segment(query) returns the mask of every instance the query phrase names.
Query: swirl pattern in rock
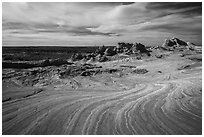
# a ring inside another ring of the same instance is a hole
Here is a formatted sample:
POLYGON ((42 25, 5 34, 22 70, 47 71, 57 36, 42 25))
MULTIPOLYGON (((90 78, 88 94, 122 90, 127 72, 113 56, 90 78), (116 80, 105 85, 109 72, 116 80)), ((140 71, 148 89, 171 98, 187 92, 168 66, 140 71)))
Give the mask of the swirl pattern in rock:
MULTIPOLYGON (((147 80, 134 85, 135 87, 127 90, 115 92, 116 91, 103 91, 91 90, 87 91, 79 90, 50 90, 22 99, 4 102, 3 104, 2 117, 3 124, 2 133, 7 134, 73 134, 93 135, 91 134, 127 135, 138 134, 142 135, 153 134, 202 134, 202 82, 201 69, 195 68, 200 70, 192 71, 194 70, 177 71, 163 75, 153 77, 152 80, 147 80)), ((150 75, 149 77, 145 79, 150 79, 150 75)))

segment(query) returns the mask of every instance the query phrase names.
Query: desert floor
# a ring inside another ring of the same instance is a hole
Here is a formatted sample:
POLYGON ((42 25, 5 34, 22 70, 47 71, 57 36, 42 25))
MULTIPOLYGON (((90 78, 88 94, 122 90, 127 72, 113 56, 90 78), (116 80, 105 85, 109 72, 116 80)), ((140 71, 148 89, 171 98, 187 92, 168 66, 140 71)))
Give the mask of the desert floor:
MULTIPOLYGON (((141 60, 137 60, 133 58, 111 61, 100 63, 94 63, 105 68, 118 68, 122 69, 122 75, 117 73, 107 74, 100 74, 92 76, 78 76, 71 78, 60 79, 53 77, 57 81, 45 87, 31 86, 23 87, 14 82, 3 81, 3 100, 7 98, 11 99, 2 103, 2 134, 79 134, 110 134, 123 134, 127 135, 134 134, 146 135, 151 134, 202 134, 202 59, 201 54, 189 55, 181 57, 179 53, 166 52, 163 58, 158 58, 152 57, 141 60), (148 70, 148 73, 142 74, 137 74, 131 73, 132 67, 121 67, 121 65, 131 66, 148 70)), ((10 73, 12 70, 5 69, 2 73, 10 73)))

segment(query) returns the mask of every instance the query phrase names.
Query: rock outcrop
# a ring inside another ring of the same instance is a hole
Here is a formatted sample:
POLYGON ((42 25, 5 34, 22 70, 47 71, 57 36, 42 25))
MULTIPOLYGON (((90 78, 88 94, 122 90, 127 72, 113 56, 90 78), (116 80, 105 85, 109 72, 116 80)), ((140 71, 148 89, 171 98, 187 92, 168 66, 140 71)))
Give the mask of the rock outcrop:
POLYGON ((119 42, 117 46, 113 47, 106 47, 103 45, 104 46, 100 46, 93 52, 88 54, 74 53, 71 58, 70 60, 73 61, 86 61, 91 62, 96 61, 103 62, 107 61, 113 58, 110 56, 114 56, 118 54, 119 54, 123 53, 121 54, 132 55, 130 54, 139 55, 137 56, 145 54, 149 56, 150 56, 150 52, 151 51, 147 50, 146 46, 140 43, 134 42, 136 43, 131 43, 119 42))
POLYGON ((188 42, 187 43, 189 51, 190 50, 194 50, 196 45, 194 43, 188 42))
POLYGON ((137 52, 138 51, 141 53, 148 53, 148 51, 144 45, 140 43, 134 43, 133 47, 134 45, 137 52))
POLYGON ((112 48, 107 48, 104 53, 106 56, 112 56, 116 55, 116 51, 112 48))
POLYGON ((140 43, 134 42, 136 43, 128 43, 120 42, 122 43, 118 43, 118 45, 116 47, 116 52, 119 53, 124 53, 129 55, 132 54, 147 53, 149 56, 149 51, 146 49, 145 45, 144 45, 140 43))
POLYGON ((80 53, 75 53, 71 56, 71 60, 74 61, 80 60, 84 58, 84 56, 80 53))
POLYGON ((128 50, 130 50, 133 44, 131 43, 119 42, 117 46, 116 47, 116 52, 119 53, 128 52, 128 50))
POLYGON ((170 39, 166 39, 162 46, 163 47, 167 48, 170 47, 174 47, 183 46, 187 46, 187 43, 177 38, 172 38, 170 39))
POLYGON ((103 46, 98 47, 98 49, 96 49, 95 54, 105 55, 104 54, 104 53, 106 49, 106 48, 103 44, 103 46))
POLYGON ((177 38, 173 38, 171 39, 166 39, 162 46, 160 48, 165 50, 169 50, 172 51, 176 49, 177 50, 183 51, 184 50, 195 50, 196 45, 192 43, 188 42, 186 42, 177 38))

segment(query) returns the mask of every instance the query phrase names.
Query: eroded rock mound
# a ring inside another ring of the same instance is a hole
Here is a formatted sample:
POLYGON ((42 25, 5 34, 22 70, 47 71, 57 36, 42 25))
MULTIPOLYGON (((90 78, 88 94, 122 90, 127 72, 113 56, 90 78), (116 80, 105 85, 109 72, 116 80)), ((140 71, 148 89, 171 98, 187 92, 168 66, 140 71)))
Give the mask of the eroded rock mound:
POLYGON ((71 60, 74 61, 80 60, 84 58, 84 56, 80 53, 75 53, 71 56, 71 60))
POLYGON ((194 43, 188 42, 187 43, 189 51, 190 50, 194 50, 196 45, 194 43))
POLYGON ((147 50, 146 46, 140 43, 134 42, 136 43, 128 43, 120 42, 116 47, 116 52, 119 53, 124 53, 128 55, 132 54, 136 54, 145 53, 148 55, 150 55, 149 52, 151 52, 147 50))
POLYGON ((144 45, 140 43, 136 43, 133 45, 136 49, 136 51, 139 51, 141 53, 148 53, 149 55, 149 51, 146 49, 145 45, 144 45))
POLYGON ((183 46, 187 46, 187 43, 177 38, 170 38, 172 39, 167 40, 169 39, 166 39, 162 46, 163 47, 170 47, 183 46))
POLYGON ((112 56, 116 55, 116 51, 112 48, 107 48, 104 53, 106 56, 112 56))
POLYGON ((196 45, 195 44, 188 42, 186 42, 177 38, 173 38, 169 39, 166 39, 162 46, 161 45, 161 49, 173 51, 173 50, 177 50, 181 51, 186 50, 195 50, 196 48, 195 49, 196 45))
POLYGON ((98 49, 96 49, 95 54, 105 55, 104 54, 104 53, 106 49, 106 48, 103 44, 103 46, 98 47, 98 49))
POLYGON ((119 42, 117 46, 116 45, 116 49, 117 53, 128 52, 128 50, 130 50, 133 44, 131 43, 119 42))

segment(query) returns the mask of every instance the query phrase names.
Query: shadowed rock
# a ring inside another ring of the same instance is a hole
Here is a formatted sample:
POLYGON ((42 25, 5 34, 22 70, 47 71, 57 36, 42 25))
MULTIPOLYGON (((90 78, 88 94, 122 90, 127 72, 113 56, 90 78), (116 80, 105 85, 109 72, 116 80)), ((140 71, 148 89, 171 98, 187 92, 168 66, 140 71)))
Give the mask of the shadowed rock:
POLYGON ((119 42, 117 46, 116 47, 116 52, 118 53, 127 52, 130 48, 131 50, 131 48, 133 44, 131 43, 119 42))
POLYGON ((148 70, 144 69, 136 69, 132 71, 133 73, 140 74, 144 74, 148 72, 148 70))
POLYGON ((166 39, 162 46, 161 47, 166 50, 172 51, 176 49, 181 50, 179 51, 183 51, 183 50, 188 48, 188 44, 184 41, 181 40, 177 38, 173 38, 169 39, 166 39))
POLYGON ((105 55, 98 58, 100 59, 97 61, 102 62, 108 61, 108 59, 105 55))
POLYGON ((136 49, 136 50, 140 52, 141 53, 149 53, 149 52, 143 44, 139 43, 134 43, 133 47, 134 45, 136 49))
POLYGON ((91 76, 93 74, 89 71, 84 71, 79 75, 84 76, 91 76))
POLYGON ((96 54, 99 55, 97 54, 104 55, 104 53, 106 49, 104 45, 102 46, 100 46, 97 50, 96 48, 95 54, 96 54))
POLYGON ((168 39, 170 40, 166 39, 162 46, 163 47, 170 47, 183 46, 187 46, 187 43, 177 38, 171 38, 173 39, 168 39))
POLYGON ((75 53, 71 56, 71 60, 74 61, 80 60, 84 58, 84 56, 80 53, 75 53))
POLYGON ((189 51, 190 50, 194 50, 196 45, 194 43, 188 42, 187 43, 189 51))
POLYGON ((111 48, 107 48, 104 53, 104 55, 108 56, 112 56, 116 55, 116 51, 113 51, 115 50, 111 48))
POLYGON ((155 57, 158 58, 163 58, 163 55, 161 54, 156 54, 155 57))

